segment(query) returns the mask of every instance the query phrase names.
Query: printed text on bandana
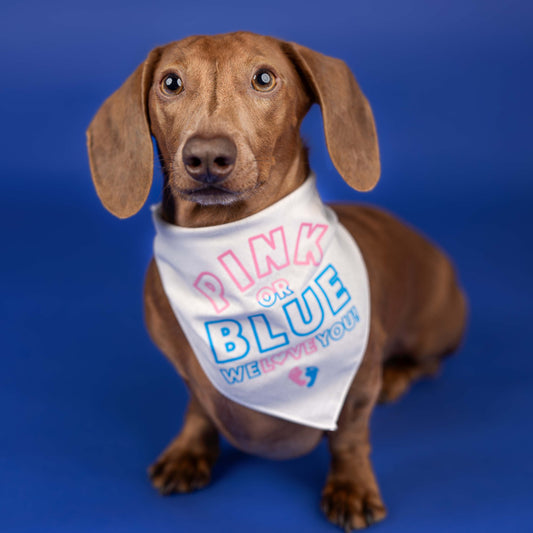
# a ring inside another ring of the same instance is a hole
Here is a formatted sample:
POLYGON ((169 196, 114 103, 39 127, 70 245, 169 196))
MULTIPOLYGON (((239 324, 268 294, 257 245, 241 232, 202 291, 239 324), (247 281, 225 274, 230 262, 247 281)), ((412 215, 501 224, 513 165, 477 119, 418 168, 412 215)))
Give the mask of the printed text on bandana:
POLYGON ((198 274, 193 286, 209 303, 218 318, 204 322, 205 331, 214 359, 224 380, 231 385, 277 373, 280 369, 291 367, 288 378, 300 387, 312 387, 318 378, 319 368, 313 365, 313 354, 318 350, 325 351, 357 326, 359 317, 351 296, 334 264, 322 265, 323 253, 321 241, 328 230, 328 225, 303 222, 297 228, 294 248, 289 250, 284 226, 247 238, 247 246, 226 250, 216 258, 217 273, 205 271, 198 274), (245 298, 254 298, 256 311, 244 317, 222 318, 227 314, 231 315, 231 298, 226 295, 236 290, 245 298), (317 267, 315 275, 303 288, 296 291, 283 271, 311 265, 317 267))

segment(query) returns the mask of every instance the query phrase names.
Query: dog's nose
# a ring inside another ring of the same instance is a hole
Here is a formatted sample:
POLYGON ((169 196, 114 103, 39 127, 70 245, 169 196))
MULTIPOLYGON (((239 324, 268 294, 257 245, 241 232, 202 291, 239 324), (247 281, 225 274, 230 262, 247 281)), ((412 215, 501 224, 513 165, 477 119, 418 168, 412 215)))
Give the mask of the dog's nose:
POLYGON ((183 149, 182 156, 185 167, 190 176, 197 181, 207 184, 216 184, 226 179, 233 169, 237 153, 237 149, 235 143, 227 137, 221 136, 206 138, 199 136, 194 136, 187 141, 183 149))

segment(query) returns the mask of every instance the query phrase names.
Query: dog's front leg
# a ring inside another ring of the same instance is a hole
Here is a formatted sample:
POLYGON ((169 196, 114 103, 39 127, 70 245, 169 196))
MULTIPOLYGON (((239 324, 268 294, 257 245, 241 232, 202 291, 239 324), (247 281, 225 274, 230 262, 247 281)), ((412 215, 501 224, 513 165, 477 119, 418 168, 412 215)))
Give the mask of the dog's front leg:
POLYGON ((148 471, 153 484, 162 494, 169 494, 175 492, 185 493, 207 486, 211 478, 211 470, 219 454, 219 439, 218 432, 193 394, 191 392, 191 398, 185 416, 183 426, 180 433, 168 446, 148 471))
POLYGON ((338 429, 328 435, 329 446, 332 457, 331 468, 322 495, 322 509, 330 521, 338 525, 348 532, 354 529, 362 529, 384 518, 386 513, 370 460, 369 425, 370 416, 378 398, 381 386, 381 343, 371 336, 365 358, 353 382, 338 421, 338 429))

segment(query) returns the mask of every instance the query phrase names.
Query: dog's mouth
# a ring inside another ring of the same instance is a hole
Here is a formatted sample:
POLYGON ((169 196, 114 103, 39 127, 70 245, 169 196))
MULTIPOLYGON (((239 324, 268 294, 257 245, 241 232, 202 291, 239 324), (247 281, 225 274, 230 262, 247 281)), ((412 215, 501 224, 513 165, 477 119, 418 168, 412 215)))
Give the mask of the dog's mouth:
POLYGON ((202 205, 229 205, 241 199, 245 191, 236 191, 228 189, 219 185, 207 185, 196 188, 190 189, 181 189, 177 192, 185 199, 202 205))

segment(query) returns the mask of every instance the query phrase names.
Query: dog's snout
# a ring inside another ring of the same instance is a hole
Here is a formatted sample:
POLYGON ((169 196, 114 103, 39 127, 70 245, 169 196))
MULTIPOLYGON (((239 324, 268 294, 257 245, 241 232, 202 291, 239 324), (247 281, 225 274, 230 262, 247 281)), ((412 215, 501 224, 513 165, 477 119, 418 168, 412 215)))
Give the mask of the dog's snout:
POLYGON ((210 138, 206 138, 199 136, 194 136, 187 141, 183 149, 182 156, 184 165, 189 175, 194 179, 203 183, 210 184, 215 184, 220 182, 227 178, 233 169, 237 154, 237 149, 235 144, 230 138, 223 136, 219 136, 210 138))

